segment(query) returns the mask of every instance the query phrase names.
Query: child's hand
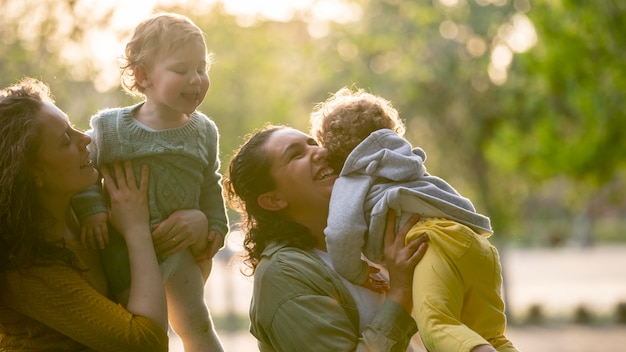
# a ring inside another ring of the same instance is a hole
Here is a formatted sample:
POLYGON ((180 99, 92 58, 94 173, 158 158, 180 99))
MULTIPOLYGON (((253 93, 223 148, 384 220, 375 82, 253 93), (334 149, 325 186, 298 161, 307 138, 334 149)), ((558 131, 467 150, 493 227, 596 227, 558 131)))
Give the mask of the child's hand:
POLYGON ((224 245, 224 237, 219 232, 215 231, 209 231, 206 237, 192 244, 190 248, 194 257, 196 261, 207 260, 212 260, 215 255, 220 248, 224 245))
POLYGON ((191 251, 196 261, 196 264, 200 267, 205 283, 209 276, 212 268, 212 260, 216 253, 224 245, 224 237, 218 231, 210 231, 203 241, 198 241, 190 246, 191 251))
POLYGON ((91 248, 96 248, 103 249, 109 242, 107 222, 108 218, 108 214, 105 212, 99 212, 84 217, 81 222, 81 242, 85 245, 91 248))
POLYGON ((204 213, 197 209, 186 209, 176 211, 163 221, 153 226, 153 241, 156 251, 162 258, 166 258, 185 249, 190 246, 200 242, 203 246, 206 242, 206 235, 208 231, 208 221, 204 213))
POLYGON ((389 285, 387 281, 381 278, 376 274, 380 272, 379 268, 370 265, 368 275, 364 283, 360 285, 371 290, 378 293, 383 293, 389 289, 389 285))
POLYGON ((224 245, 224 236, 218 232, 216 231, 209 231, 208 236, 209 246, 207 254, 207 258, 211 260, 224 245))

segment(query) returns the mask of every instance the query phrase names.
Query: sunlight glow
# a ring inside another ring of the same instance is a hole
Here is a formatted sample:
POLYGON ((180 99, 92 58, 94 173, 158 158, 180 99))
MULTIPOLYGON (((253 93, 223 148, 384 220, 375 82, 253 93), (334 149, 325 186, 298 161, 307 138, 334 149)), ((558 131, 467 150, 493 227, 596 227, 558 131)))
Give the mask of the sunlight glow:
POLYGON ((443 5, 443 6, 450 7, 454 7, 459 5, 459 0, 439 0, 439 3, 443 5))
POLYGON ((505 45, 500 44, 496 45, 491 54, 491 61, 494 67, 500 69, 505 69, 511 64, 513 57, 512 51, 505 45))
POLYGON ((311 6, 312 0, 272 0, 268 1, 248 0, 220 0, 224 6, 225 10, 230 14, 252 18, 259 16, 266 19, 277 21, 288 21, 292 19, 296 11, 308 8, 311 6))
POLYGON ((491 52, 491 61, 488 70, 489 77, 494 84, 501 85, 506 82, 508 74, 508 70, 514 58, 514 53, 522 53, 528 51, 537 44, 537 35, 534 27, 530 20, 522 13, 519 12, 512 16, 508 23, 503 24, 498 30, 498 34, 496 38, 496 43, 491 52))
MULTIPOLYGON (((111 22, 107 28, 93 29, 86 34, 82 45, 64 45, 60 54, 63 59, 75 63, 72 74, 78 76, 85 75, 87 70, 91 68, 99 72, 98 76, 93 78, 95 86, 100 92, 119 85, 119 58, 123 53, 125 43, 138 22, 152 14, 160 6, 166 5, 199 6, 197 0, 145 0, 141 1, 113 0, 105 2, 98 0, 80 0, 76 2, 76 10, 88 14, 93 18, 103 18, 111 13, 111 22)), ((258 20, 289 21, 299 15, 309 23, 309 34, 315 37, 322 37, 328 34, 331 21, 342 23, 360 20, 362 12, 359 6, 342 1, 332 0, 269 0, 265 1, 251 0, 204 0, 201 5, 209 7, 221 2, 226 12, 237 17, 237 23, 241 26, 253 26, 258 20)), ((24 38, 28 38, 28 33, 37 33, 25 27, 19 29, 24 38)), ((45 14, 30 13, 29 16, 44 16, 45 14)), ((9 13, 20 14, 19 8, 9 13)), ((8 2, 13 5, 19 2, 8 2)))
POLYGON ((498 85, 502 85, 506 82, 507 78, 508 75, 506 70, 496 67, 492 64, 490 64, 488 68, 488 74, 490 79, 494 84, 498 85))
POLYGON ((535 45, 537 41, 537 35, 532 23, 525 15, 518 13, 512 17, 509 23, 500 29, 499 34, 513 51, 517 53, 522 53, 527 51, 535 45))
POLYGON ((503 6, 507 4, 508 0, 476 0, 476 3, 481 6, 495 5, 496 6, 503 6))
POLYGON ((505 83, 507 79, 508 74, 507 70, 513 59, 513 54, 509 47, 503 44, 499 44, 492 50, 491 57, 491 62, 488 68, 488 74, 492 82, 497 85, 501 85, 505 83))
POLYGON ((474 35, 468 40, 466 44, 466 48, 469 54, 474 57, 478 57, 482 56, 485 52, 487 48, 487 45, 485 41, 482 37, 474 35))
MULTIPOLYGON (((84 33, 82 43, 76 44, 56 42, 52 44, 61 48, 60 57, 74 64, 71 74, 78 78, 96 74, 93 78, 97 90, 103 91, 119 86, 119 59, 123 54, 124 46, 137 23, 151 14, 160 6, 171 6, 180 5, 188 8, 201 6, 209 8, 220 3, 226 12, 235 17, 240 26, 252 26, 259 21, 289 21, 295 19, 307 22, 309 35, 315 38, 325 37, 330 32, 332 23, 347 23, 359 21, 363 15, 363 10, 358 4, 344 0, 204 0, 200 2, 196 0, 145 0, 140 2, 124 0, 112 0, 105 2, 98 0, 78 0, 75 5, 77 11, 90 14, 93 19, 111 18, 107 26, 95 27, 84 33)), ((518 12, 505 24, 500 27, 495 42, 489 45, 482 37, 472 34, 471 29, 450 20, 445 20, 440 24, 439 31, 442 37, 463 44, 470 57, 480 57, 490 50, 491 63, 488 71, 490 79, 501 84, 506 80, 507 72, 515 54, 530 50, 537 43, 537 34, 532 23, 522 12, 518 12)), ((391 54, 372 58, 369 64, 374 72, 385 73, 397 59, 391 54)), ((358 48, 349 42, 338 43, 338 51, 343 60, 350 61, 358 54, 358 48)), ((38 23, 42 21, 23 21, 15 31, 23 38, 28 39, 31 33, 38 33, 27 26, 30 23, 38 23)), ((442 6, 453 7, 465 4, 465 0, 437 0, 442 6)), ((491 5, 500 6, 509 0, 476 0, 479 5, 491 5)), ((8 13, 18 16, 24 16, 17 2, 8 2, 17 8, 9 9, 8 13)), ((528 10, 530 6, 527 0, 513 0, 517 8, 528 10)), ((31 18, 45 16, 45 7, 27 14, 31 18)), ((69 23, 66 35, 61 28, 60 33, 66 37, 71 35, 69 23)), ((57 16, 64 16, 61 12, 57 16)))
POLYGON ((311 6, 311 13, 314 20, 331 21, 339 23, 346 23, 359 21, 362 17, 362 8, 356 4, 342 1, 330 0, 318 0, 311 6))
POLYGON ((458 26, 452 21, 448 20, 444 20, 440 25, 439 27, 439 31, 442 37, 446 39, 453 39, 457 36, 458 32, 458 26))
POLYGON ((337 47, 337 51, 340 56, 344 61, 349 62, 353 60, 358 56, 359 50, 357 46, 347 39, 343 39, 338 42, 337 47))
POLYGON ((97 77, 93 77, 95 88, 100 91, 104 91, 120 84, 120 76, 118 58, 123 54, 124 44, 132 29, 139 21, 152 13, 157 4, 157 0, 146 0, 139 2, 120 0, 112 0, 106 3, 96 0, 81 0, 76 3, 76 10, 85 13, 90 13, 93 18, 103 18, 112 9, 110 27, 92 30, 86 33, 81 47, 68 45, 64 46, 60 56, 71 62, 88 63, 74 66, 74 74, 81 75, 88 67, 95 68, 99 73, 97 77))

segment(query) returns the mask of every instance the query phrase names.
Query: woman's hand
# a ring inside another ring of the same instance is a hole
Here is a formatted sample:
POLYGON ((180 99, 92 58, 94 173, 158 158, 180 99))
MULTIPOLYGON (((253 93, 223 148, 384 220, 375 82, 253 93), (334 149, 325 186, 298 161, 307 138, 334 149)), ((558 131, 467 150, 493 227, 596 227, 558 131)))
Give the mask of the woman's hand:
POLYGON ((129 233, 133 233, 135 229, 144 230, 142 227, 149 227, 149 216, 147 190, 148 184, 148 167, 144 165, 142 171, 139 187, 137 185, 131 163, 130 161, 125 161, 123 170, 121 163, 116 163, 112 165, 115 171, 115 179, 110 173, 108 167, 103 167, 101 171, 103 176, 105 186, 109 194, 111 202, 111 207, 109 217, 114 227, 126 237, 129 233))
POLYGON ((472 348, 471 352, 497 352, 497 350, 491 345, 480 345, 473 348, 472 348))
POLYGON ((206 247, 208 230, 208 221, 205 214, 201 211, 197 209, 187 209, 185 210, 179 210, 173 213, 166 219, 158 224, 154 225, 152 235, 155 249, 162 258, 166 258, 185 249, 193 244, 199 244, 206 247))
POLYGON ((394 210, 390 210, 387 215, 387 221, 385 231, 385 246, 384 250, 387 267, 389 274, 389 283, 390 287, 387 293, 387 298, 395 301, 402 305, 409 313, 412 313, 412 288, 413 276, 415 267, 424 255, 427 247, 428 238, 424 233, 405 245, 405 239, 406 235, 410 229, 419 219, 419 215, 412 216, 401 228, 396 235, 394 228, 396 217, 394 210))
POLYGON ((126 309, 133 314, 147 317, 151 319, 166 331, 168 327, 167 307, 165 292, 159 267, 153 245, 149 222, 149 211, 147 191, 148 187, 148 167, 144 165, 141 170, 141 177, 137 186, 131 161, 125 161, 123 169, 121 163, 114 163, 115 177, 111 175, 107 167, 102 168, 104 183, 110 196, 111 201, 110 220, 126 240, 130 265, 131 279, 130 292, 126 309))

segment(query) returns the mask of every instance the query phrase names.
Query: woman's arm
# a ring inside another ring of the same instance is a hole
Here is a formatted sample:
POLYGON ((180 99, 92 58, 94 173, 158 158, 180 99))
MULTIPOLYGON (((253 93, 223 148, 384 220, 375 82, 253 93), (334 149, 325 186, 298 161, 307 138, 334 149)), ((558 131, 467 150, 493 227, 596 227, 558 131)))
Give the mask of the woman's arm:
MULTIPOLYGON (((70 266, 60 264, 40 267, 33 267, 25 271, 13 272, 7 275, 3 301, 11 309, 45 326, 51 327, 59 333, 52 332, 48 329, 43 329, 41 334, 30 339, 44 341, 52 349, 68 343, 61 340, 58 333, 94 351, 129 351, 146 352, 167 351, 168 339, 166 330, 150 318, 130 313, 120 305, 115 303, 96 290, 80 272, 70 266)), ((33 331, 37 331, 37 324, 31 323, 33 331)), ((88 278, 91 271, 85 274, 88 278)))
POLYGON ((395 259, 390 264, 390 294, 372 321, 359 337, 359 314, 349 292, 337 274, 315 255, 294 249, 284 248, 263 259, 256 272, 253 305, 251 310, 252 332, 259 340, 262 352, 266 343, 276 350, 320 351, 406 351, 411 338, 417 331, 416 324, 411 315, 413 270, 426 250, 426 238, 421 237, 405 246, 403 241, 407 231, 419 219, 413 218, 396 234, 394 230, 395 214, 390 214, 386 229, 386 240, 387 255, 395 259))
POLYGON ((260 351, 296 351, 305 352, 328 351, 406 351, 411 338, 417 330, 415 321, 405 309, 394 301, 387 300, 363 333, 359 335, 359 313, 353 299, 339 276, 318 257, 314 253, 288 248, 284 248, 273 254, 271 258, 264 258, 255 273, 253 301, 250 312, 252 333, 259 341, 260 351))
POLYGON ((104 179, 104 184, 109 193, 111 201, 110 219, 112 223, 125 238, 129 253, 131 277, 130 293, 127 308, 131 313, 148 317, 167 331, 168 323, 165 291, 153 244, 149 223, 148 200, 147 194, 148 182, 148 166, 143 166, 139 185, 137 187, 131 161, 125 161, 123 169, 120 163, 114 163, 115 181, 106 166, 101 169, 104 179))
POLYGON ((412 216, 402 227, 396 235, 394 228, 396 216, 394 211, 390 210, 387 215, 387 219, 385 231, 385 256, 387 267, 389 273, 390 287, 387 293, 387 299, 395 302, 399 304, 410 314, 412 313, 413 305, 412 291, 414 270, 417 264, 422 258, 426 251, 428 238, 424 233, 405 245, 405 239, 406 235, 413 225, 415 225, 419 219, 419 215, 412 216))

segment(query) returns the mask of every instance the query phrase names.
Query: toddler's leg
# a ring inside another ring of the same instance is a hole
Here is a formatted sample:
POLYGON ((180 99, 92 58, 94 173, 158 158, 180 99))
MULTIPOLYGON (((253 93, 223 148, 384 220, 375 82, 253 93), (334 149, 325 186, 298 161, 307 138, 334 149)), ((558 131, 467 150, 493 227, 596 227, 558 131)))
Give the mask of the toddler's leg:
POLYGON ((196 259, 196 265, 200 268, 203 279, 206 284, 206 280, 207 281, 211 271, 213 262, 212 259, 204 258, 200 260, 196 259))
POLYGON ((181 338, 186 352, 223 351, 223 347, 214 328, 212 320, 204 299, 204 280, 201 272, 189 250, 186 250, 167 259, 164 265, 172 265, 171 273, 164 278, 167 297, 169 321, 173 329, 181 338))

